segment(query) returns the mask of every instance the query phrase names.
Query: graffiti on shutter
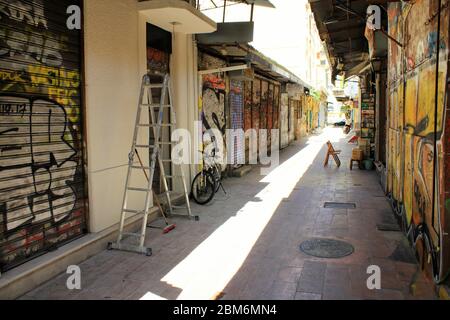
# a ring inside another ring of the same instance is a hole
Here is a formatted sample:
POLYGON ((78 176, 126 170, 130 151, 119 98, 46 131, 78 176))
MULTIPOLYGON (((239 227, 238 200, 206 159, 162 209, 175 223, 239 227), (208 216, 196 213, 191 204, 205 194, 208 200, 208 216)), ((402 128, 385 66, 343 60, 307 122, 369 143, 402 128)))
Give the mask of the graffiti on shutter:
POLYGON ((80 0, 60 1, 33 0, 23 1, 0 0, 0 264, 1 270, 6 270, 84 233, 86 229, 86 195, 84 183, 81 93, 81 30, 69 30, 66 26, 66 10, 69 5, 81 5, 80 0))

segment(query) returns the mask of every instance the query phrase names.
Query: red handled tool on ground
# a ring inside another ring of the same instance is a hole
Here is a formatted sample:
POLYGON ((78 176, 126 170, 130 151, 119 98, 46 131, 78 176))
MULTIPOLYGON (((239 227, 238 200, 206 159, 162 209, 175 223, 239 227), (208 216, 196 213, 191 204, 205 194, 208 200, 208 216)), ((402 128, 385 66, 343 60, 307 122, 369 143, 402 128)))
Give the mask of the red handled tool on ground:
MULTIPOLYGON (((174 229, 175 229, 176 225, 174 224, 170 224, 166 216, 162 206, 157 195, 152 190, 153 198, 161 213, 163 218, 166 225, 166 227, 162 228, 164 234, 169 232, 174 229)), ((149 179, 147 173, 144 168, 142 161, 137 150, 135 149, 136 154, 140 164, 143 170, 143 171, 148 183, 149 179)), ((161 229, 161 228, 149 225, 147 225, 148 227, 161 229)))

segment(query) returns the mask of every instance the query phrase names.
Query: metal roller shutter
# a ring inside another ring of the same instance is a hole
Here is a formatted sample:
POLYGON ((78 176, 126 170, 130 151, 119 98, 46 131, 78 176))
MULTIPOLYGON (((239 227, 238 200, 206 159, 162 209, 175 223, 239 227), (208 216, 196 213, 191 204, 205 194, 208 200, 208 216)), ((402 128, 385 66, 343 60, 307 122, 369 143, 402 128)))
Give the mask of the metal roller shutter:
MULTIPOLYGON (((236 130, 244 128, 243 110, 244 106, 243 87, 243 81, 230 80, 230 98, 231 120, 231 128, 236 130)), ((233 161, 233 165, 238 166, 245 163, 245 141, 243 136, 237 135, 234 142, 232 146, 229 146, 234 148, 233 153, 234 156, 232 160, 233 161)))
POLYGON ((69 30, 66 24, 68 6, 77 5, 81 8, 81 0, 24 0, 18 1, 0 0, 0 266, 3 271, 56 247, 86 232, 86 192, 84 183, 81 81, 82 35, 80 29, 69 30))

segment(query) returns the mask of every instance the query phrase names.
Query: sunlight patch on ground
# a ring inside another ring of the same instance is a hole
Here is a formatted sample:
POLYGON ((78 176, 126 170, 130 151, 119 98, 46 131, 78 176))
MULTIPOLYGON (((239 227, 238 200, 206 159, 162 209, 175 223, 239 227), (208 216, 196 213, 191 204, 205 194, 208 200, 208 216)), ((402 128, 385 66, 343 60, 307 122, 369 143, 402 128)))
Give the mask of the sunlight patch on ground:
POLYGON ((320 151, 324 143, 328 140, 334 141, 343 137, 342 129, 325 128, 322 134, 310 138, 307 145, 301 150, 271 172, 259 182, 270 183, 256 195, 261 201, 249 201, 232 217, 225 222, 167 274, 161 280, 182 290, 177 299, 210 299, 222 291, 240 268, 264 229, 269 222, 283 198, 287 198, 320 151))
POLYGON ((160 296, 151 292, 148 292, 138 300, 167 300, 167 299, 160 296))

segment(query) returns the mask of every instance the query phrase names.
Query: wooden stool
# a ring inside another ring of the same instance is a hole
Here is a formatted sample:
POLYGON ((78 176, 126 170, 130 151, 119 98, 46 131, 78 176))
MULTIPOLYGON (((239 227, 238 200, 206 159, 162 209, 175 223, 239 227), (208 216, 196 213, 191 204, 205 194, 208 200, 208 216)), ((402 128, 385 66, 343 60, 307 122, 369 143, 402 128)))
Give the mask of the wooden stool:
POLYGON ((357 162, 358 164, 358 168, 362 169, 361 168, 362 164, 362 160, 356 159, 351 159, 350 162, 350 170, 352 170, 353 164, 353 162, 357 162))

